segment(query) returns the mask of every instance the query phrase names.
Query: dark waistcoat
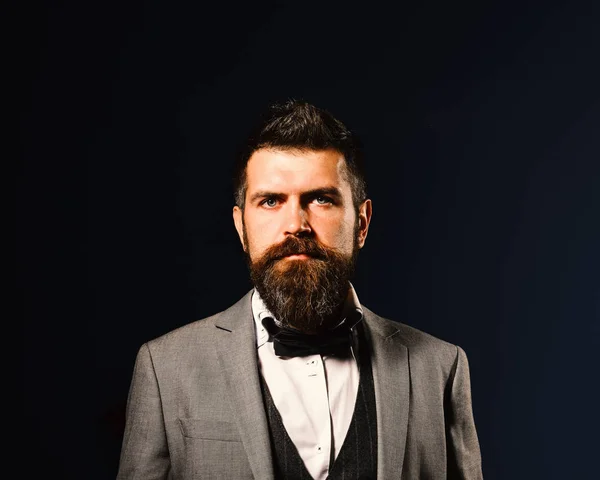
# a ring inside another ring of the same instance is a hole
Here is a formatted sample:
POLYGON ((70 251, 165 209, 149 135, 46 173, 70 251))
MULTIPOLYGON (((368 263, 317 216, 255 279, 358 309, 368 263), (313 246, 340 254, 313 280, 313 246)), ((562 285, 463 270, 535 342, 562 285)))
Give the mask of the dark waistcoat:
MULTIPOLYGON (((375 479, 377 466, 377 435, 375 398, 372 371, 368 354, 363 347, 359 360, 360 379, 354 411, 348 431, 338 455, 334 462, 330 462, 330 471, 328 479, 360 480, 375 479)), ((312 476, 308 472, 295 446, 287 433, 262 375, 260 375, 263 397, 265 403, 274 463, 275 478, 289 480, 311 480, 312 476)))

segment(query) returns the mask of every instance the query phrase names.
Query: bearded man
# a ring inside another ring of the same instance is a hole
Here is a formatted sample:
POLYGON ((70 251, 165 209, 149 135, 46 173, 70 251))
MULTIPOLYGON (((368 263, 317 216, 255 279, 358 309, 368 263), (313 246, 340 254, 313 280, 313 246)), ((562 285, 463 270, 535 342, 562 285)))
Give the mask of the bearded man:
POLYGON ((464 350, 399 322, 381 318, 360 303, 351 281, 358 253, 365 244, 372 214, 372 201, 367 198, 361 151, 355 136, 329 113, 305 102, 292 101, 272 106, 248 141, 237 168, 233 217, 247 261, 254 288, 229 309, 185 326, 144 344, 139 350, 130 389, 118 479, 373 479, 482 479, 481 457, 472 411, 468 363, 464 350))

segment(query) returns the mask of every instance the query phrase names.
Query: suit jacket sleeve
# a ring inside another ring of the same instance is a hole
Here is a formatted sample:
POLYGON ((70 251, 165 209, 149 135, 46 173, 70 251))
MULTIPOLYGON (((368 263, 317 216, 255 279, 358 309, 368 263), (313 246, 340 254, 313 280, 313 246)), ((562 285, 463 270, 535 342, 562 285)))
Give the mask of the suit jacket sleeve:
POLYGON ((460 480, 482 479, 481 454, 473 416, 471 395, 470 378, 468 362, 465 352, 457 346, 457 355, 447 387, 446 402, 446 425, 448 473, 448 478, 460 480))
POLYGON ((145 344, 140 349, 137 355, 131 384, 128 396, 126 412, 126 421, 117 480, 163 480, 169 478, 170 461, 158 384, 149 347, 145 344))

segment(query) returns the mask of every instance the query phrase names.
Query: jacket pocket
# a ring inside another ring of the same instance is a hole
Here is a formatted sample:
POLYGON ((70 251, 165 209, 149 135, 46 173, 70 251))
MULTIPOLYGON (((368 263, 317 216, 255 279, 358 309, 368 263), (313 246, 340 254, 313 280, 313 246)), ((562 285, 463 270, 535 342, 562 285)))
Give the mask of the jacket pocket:
POLYGON ((235 423, 221 420, 209 419, 183 418, 178 418, 183 437, 211 440, 215 440, 241 442, 237 426, 235 423))

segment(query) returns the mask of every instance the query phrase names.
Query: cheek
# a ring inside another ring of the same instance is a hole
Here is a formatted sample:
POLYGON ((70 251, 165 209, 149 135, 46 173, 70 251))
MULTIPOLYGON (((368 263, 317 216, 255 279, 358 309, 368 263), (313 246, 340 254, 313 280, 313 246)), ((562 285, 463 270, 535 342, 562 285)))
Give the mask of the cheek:
POLYGON ((353 219, 346 220, 338 219, 337 221, 328 223, 326 228, 322 229, 321 241, 330 247, 338 249, 345 253, 350 253, 353 251, 356 234, 356 230, 354 227, 354 223, 353 219))
POLYGON ((349 254, 353 252, 356 244, 357 238, 357 232, 353 225, 349 225, 344 231, 343 246, 344 251, 349 254))
POLYGON ((251 258, 256 258, 262 255, 265 250, 275 242, 269 240, 270 236, 268 228, 265 226, 258 225, 250 229, 246 229, 246 236, 247 244, 251 258))

